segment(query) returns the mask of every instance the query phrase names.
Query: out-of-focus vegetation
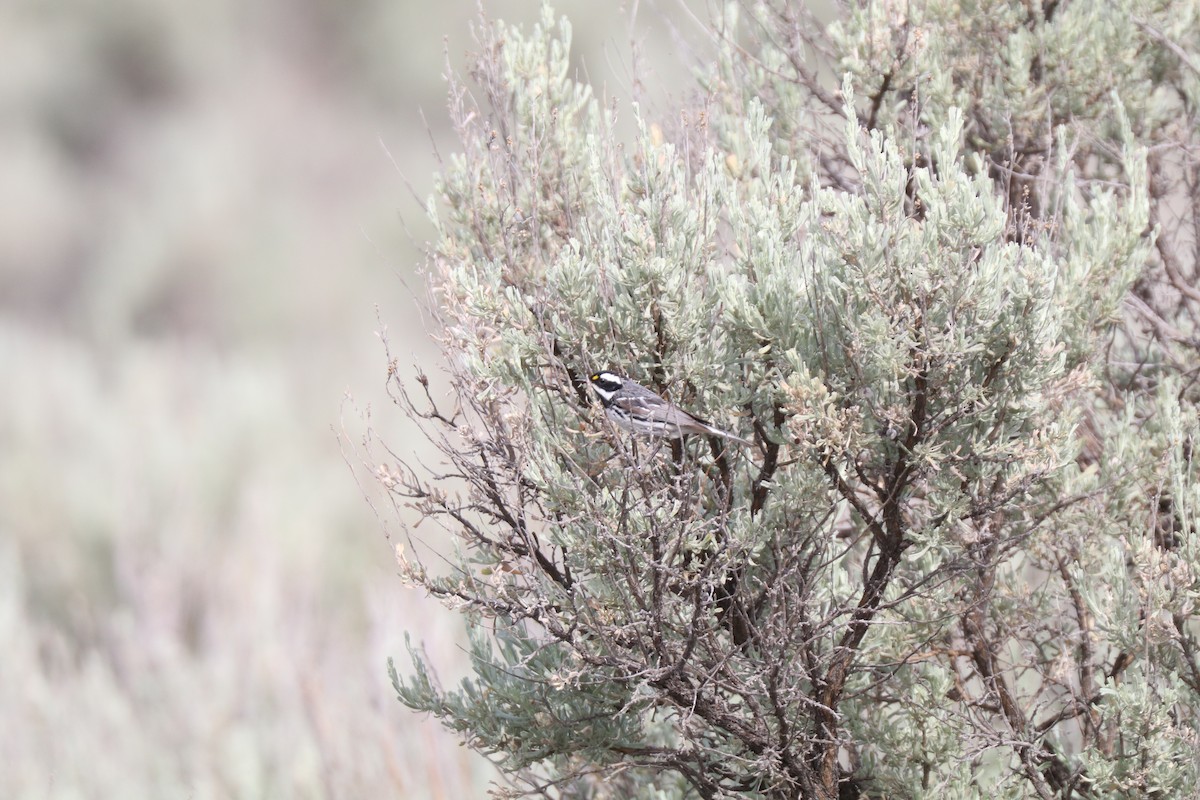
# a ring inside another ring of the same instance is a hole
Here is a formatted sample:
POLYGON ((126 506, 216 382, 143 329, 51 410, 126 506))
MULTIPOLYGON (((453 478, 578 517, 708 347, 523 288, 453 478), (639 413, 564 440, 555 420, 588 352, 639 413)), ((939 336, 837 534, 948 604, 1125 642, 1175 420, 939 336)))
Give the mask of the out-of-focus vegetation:
MULTIPOLYGON (((5 653, 0 695, 0 798, 464 797, 481 795, 491 769, 436 726, 399 709, 385 673, 385 658, 403 651, 403 631, 414 631, 451 678, 462 661, 459 623, 397 582, 390 544, 353 479, 345 453, 371 404, 381 402, 386 364, 375 338, 377 304, 395 350, 432 360, 405 278, 414 271, 427 230, 418 203, 430 189, 434 145, 444 130, 443 50, 457 62, 470 47, 469 4, 355 3, 283 2, 172 4, 152 0, 66 1, 0 6, 0 354, 0 641, 5 653)), ((629 93, 628 40, 664 35, 624 10, 578 4, 580 68, 629 93)), ((530 19, 534 3, 489 3, 488 14, 530 19)))

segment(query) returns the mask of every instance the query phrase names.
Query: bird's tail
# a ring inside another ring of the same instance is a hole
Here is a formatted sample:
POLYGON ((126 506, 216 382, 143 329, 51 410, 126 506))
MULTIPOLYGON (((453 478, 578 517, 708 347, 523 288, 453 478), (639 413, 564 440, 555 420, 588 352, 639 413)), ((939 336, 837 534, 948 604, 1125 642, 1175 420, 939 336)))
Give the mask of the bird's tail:
POLYGON ((754 443, 748 440, 726 431, 722 430, 711 425, 706 425, 707 430, 712 434, 738 443, 746 446, 750 446, 754 443))

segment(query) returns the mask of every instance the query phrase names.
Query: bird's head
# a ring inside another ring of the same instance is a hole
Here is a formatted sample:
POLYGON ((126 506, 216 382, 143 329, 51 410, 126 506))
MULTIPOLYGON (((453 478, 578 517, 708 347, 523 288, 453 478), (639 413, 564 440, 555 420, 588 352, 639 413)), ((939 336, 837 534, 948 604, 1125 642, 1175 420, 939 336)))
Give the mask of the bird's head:
POLYGON ((624 383, 624 379, 617 374, 610 371, 601 371, 591 375, 589 379, 591 387, 601 399, 606 403, 621 389, 624 383))

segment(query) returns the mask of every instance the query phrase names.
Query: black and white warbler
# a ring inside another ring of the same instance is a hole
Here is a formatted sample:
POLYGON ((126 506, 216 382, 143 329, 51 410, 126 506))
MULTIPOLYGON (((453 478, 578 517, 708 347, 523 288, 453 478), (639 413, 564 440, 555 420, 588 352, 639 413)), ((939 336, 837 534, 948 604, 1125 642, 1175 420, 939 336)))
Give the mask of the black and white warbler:
POLYGON ((604 406, 607 415, 617 426, 637 434, 677 439, 689 434, 715 435, 749 446, 751 442, 714 426, 702 419, 679 408, 644 386, 610 371, 602 371, 589 376, 590 384, 604 406))

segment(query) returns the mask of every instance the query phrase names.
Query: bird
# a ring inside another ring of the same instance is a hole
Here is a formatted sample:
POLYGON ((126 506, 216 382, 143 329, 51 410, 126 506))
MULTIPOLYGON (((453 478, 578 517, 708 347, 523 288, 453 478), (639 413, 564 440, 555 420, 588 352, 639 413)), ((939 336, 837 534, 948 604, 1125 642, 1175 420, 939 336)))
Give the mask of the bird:
POLYGON ((718 428, 698 417, 677 407, 653 391, 613 371, 606 370, 592 374, 589 379, 590 386, 599 398, 609 419, 622 428, 631 432, 651 436, 678 439, 688 434, 702 434, 713 435, 750 446, 750 441, 718 428))

